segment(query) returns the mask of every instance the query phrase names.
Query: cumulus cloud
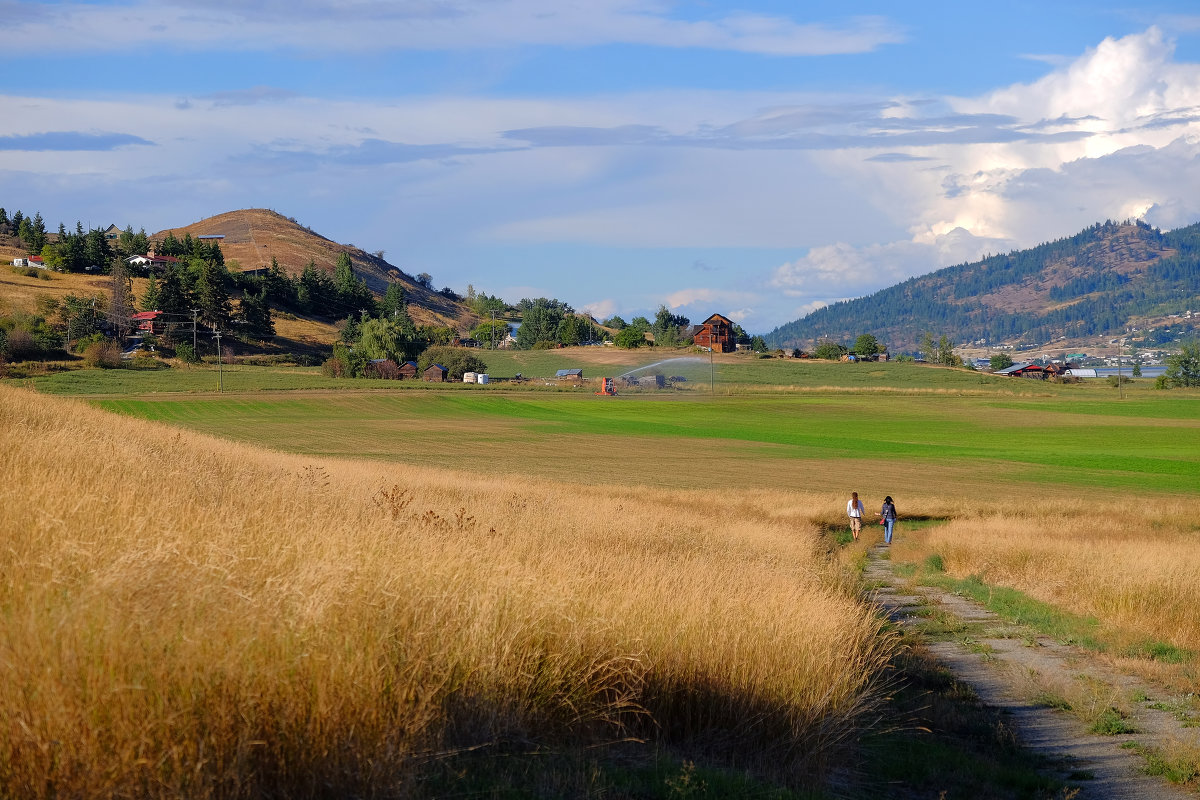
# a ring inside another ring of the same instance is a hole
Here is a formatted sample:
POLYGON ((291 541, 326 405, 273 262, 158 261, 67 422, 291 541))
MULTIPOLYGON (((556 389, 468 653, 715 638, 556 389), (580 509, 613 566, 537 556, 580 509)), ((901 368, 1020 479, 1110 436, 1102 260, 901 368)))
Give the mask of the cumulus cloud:
POLYGON ((976 260, 987 254, 1007 250, 1008 241, 976 237, 961 227, 935 237, 929 242, 903 241, 857 247, 842 242, 812 248, 806 255, 777 267, 772 276, 771 285, 792 296, 828 296, 832 294, 854 297, 945 266, 976 260))
POLYGON ((591 316, 595 319, 602 321, 606 320, 615 314, 617 310, 617 304, 615 300, 611 299, 604 299, 585 304, 581 306, 580 311, 591 316))
POLYGON ((291 47, 306 50, 352 47, 356 50, 465 50, 526 45, 588 46, 610 44, 632 44, 676 48, 697 48, 790 56, 862 53, 905 40, 903 28, 881 16, 852 17, 839 24, 809 23, 785 17, 734 11, 699 20, 670 15, 670 6, 657 0, 592 0, 586 3, 566 3, 555 0, 408 0, 399 2, 322 0, 237 2, 233 0, 177 0, 165 3, 142 1, 114 5, 64 2, 41 8, 21 1, 6 16, 9 52, 30 49, 81 52, 151 45, 193 48, 268 50, 291 47))

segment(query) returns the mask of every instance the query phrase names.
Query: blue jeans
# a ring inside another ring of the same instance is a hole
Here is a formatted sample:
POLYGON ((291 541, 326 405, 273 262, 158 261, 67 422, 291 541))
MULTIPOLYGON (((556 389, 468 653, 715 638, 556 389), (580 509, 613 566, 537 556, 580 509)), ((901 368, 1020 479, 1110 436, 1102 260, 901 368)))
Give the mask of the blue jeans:
POLYGON ((893 527, 895 523, 895 519, 885 519, 885 543, 890 544, 892 540, 893 531, 893 527))

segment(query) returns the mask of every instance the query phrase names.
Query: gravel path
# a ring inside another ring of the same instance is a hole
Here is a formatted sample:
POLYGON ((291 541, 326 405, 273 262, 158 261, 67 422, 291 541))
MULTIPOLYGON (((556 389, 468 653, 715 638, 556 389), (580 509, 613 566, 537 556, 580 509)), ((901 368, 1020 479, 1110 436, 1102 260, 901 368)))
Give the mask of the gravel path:
POLYGON ((1194 792, 1143 773, 1144 758, 1121 745, 1130 741, 1165 749, 1178 742, 1200 747, 1200 729, 1187 727, 1170 712, 1149 707, 1153 700, 1132 698, 1161 698, 1163 692, 1113 670, 1083 650, 1013 628, 974 601, 936 588, 911 586, 894 575, 885 544, 872 548, 865 576, 880 607, 897 625, 917 627, 934 615, 967 624, 967 634, 952 641, 931 641, 927 648, 961 681, 971 687, 983 703, 1004 712, 1025 747, 1064 765, 1061 777, 1065 779, 1072 773, 1093 776, 1079 783, 1079 800, 1183 798, 1197 796, 1194 792), (1032 701, 1042 686, 1066 686, 1086 680, 1100 697, 1119 697, 1137 734, 1093 735, 1076 715, 1032 701))

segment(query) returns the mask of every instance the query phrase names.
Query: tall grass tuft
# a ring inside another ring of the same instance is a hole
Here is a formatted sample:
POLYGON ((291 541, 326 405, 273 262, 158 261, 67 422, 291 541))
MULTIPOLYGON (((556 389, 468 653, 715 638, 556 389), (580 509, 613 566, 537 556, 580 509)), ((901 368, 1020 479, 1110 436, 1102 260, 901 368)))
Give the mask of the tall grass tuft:
POLYGON ((422 796, 424 771, 449 755, 472 749, 551 752, 631 739, 801 784, 808 783, 866 719, 895 644, 827 558, 816 527, 780 510, 786 498, 764 491, 726 502, 710 494, 575 486, 346 460, 314 462, 107 414, 85 405, 0 385, 0 797, 229 797, 422 796))

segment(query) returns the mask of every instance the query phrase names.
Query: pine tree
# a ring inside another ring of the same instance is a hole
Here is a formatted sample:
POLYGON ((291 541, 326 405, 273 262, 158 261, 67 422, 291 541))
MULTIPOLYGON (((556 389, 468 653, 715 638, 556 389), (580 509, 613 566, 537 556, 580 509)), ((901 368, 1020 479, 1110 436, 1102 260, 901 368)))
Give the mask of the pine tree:
POLYGON ((150 311, 159 310, 159 290, 155 274, 151 271, 147 286, 140 303, 141 310, 146 311, 150 311))
POLYGON ((239 302, 238 320, 242 325, 242 332, 249 337, 259 339, 269 338, 275 336, 275 329, 268 302, 266 288, 259 294, 247 292, 239 302))
POLYGON ((229 297, 224 284, 222 271, 212 263, 204 262, 196 279, 196 300, 201 318, 205 323, 220 329, 227 329, 232 315, 232 309, 229 297))

